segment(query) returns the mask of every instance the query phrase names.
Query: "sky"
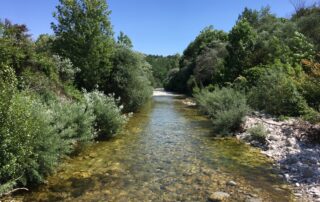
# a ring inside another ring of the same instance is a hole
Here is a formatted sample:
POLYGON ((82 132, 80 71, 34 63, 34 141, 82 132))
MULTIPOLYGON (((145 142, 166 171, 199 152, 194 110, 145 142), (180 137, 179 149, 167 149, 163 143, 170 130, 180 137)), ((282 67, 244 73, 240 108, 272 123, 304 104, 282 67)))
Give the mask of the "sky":
MULTIPOLYGON (((259 9, 265 6, 271 6, 271 12, 280 17, 290 17, 294 10, 289 0, 107 0, 109 8, 112 12, 110 17, 116 37, 121 30, 130 37, 136 50, 147 54, 168 55, 179 53, 181 54, 190 42, 193 41, 203 28, 210 25, 214 25, 214 28, 226 31, 230 31, 238 17, 245 7, 255 9, 259 9)), ((15 23, 22 23, 27 25, 33 38, 36 39, 39 34, 47 33, 52 34, 50 23, 54 21, 52 15, 59 0, 0 0, 0 19, 8 19, 15 23)), ((307 0, 308 5, 315 1, 307 0)))

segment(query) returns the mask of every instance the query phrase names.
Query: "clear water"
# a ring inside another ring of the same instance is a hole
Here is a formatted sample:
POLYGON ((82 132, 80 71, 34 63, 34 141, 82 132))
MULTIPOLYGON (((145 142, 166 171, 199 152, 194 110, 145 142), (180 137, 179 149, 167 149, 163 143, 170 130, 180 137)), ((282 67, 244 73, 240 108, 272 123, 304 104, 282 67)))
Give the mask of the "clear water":
POLYGON ((31 192, 16 197, 17 200, 32 201, 158 201, 207 201, 210 194, 219 190, 231 194, 230 201, 244 201, 251 196, 267 201, 293 201, 290 189, 278 176, 278 171, 272 167, 272 163, 258 151, 232 138, 226 139, 221 139, 214 138, 210 121, 204 116, 198 113, 196 109, 188 107, 182 103, 180 97, 168 96, 155 96, 141 111, 132 117, 123 133, 109 141, 96 143, 89 147, 79 155, 66 161, 60 167, 57 172, 48 178, 48 183, 37 188, 31 192), (237 186, 229 186, 225 184, 230 180, 237 182, 237 186))

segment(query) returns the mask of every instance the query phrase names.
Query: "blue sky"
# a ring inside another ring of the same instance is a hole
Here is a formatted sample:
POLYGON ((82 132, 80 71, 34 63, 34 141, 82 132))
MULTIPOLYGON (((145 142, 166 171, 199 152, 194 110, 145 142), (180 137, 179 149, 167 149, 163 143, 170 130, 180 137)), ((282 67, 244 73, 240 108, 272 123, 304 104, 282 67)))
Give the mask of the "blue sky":
MULTIPOLYGON (((245 7, 256 9, 269 5, 271 7, 271 11, 281 17, 289 17, 292 13, 294 9, 288 0, 107 0, 110 10, 112 10, 111 19, 116 36, 120 31, 124 31, 133 41, 134 49, 143 53, 165 55, 181 53, 186 47, 199 33, 203 28, 209 25, 213 25, 217 29, 228 31, 232 28, 238 16, 245 7)), ((15 23, 23 23, 27 25, 34 39, 42 33, 53 33, 50 27, 50 23, 54 20, 52 15, 59 0, 1 0, 0 9, 0 19, 8 18, 15 23)), ((308 0, 309 4, 314 1, 308 0)))

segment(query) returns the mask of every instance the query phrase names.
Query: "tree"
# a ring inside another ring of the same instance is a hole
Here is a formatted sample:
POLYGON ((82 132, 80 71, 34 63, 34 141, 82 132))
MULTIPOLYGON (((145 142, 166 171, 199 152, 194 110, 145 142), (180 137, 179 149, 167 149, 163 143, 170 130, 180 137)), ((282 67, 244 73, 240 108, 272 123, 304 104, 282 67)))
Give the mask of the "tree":
POLYGON ((36 52, 39 53, 48 53, 46 54, 51 55, 52 49, 52 45, 54 40, 54 36, 46 34, 41 34, 37 39, 35 42, 36 48, 36 52))
POLYGON ((31 59, 33 56, 34 51, 33 50, 33 45, 31 42, 30 36, 28 32, 27 26, 22 24, 12 24, 9 20, 5 20, 5 22, 0 22, 0 61, 9 65, 15 70, 18 75, 31 63, 31 59))
POLYGON ((314 5, 310 7, 301 9, 292 16, 292 20, 297 23, 299 30, 299 31, 312 40, 312 41, 316 46, 318 51, 320 51, 320 34, 319 36, 320 28, 320 22, 319 18, 320 12, 320 4, 318 5, 314 5))
POLYGON ((249 22, 251 26, 254 26, 258 24, 259 20, 259 12, 257 10, 253 10, 246 7, 243 12, 239 15, 238 20, 239 21, 244 20, 242 19, 246 19, 249 22))
POLYGON ((168 90, 178 91, 184 93, 192 93, 193 88, 197 85, 201 84, 207 85, 214 75, 212 75, 217 73, 221 66, 221 61, 224 56, 223 51, 228 39, 228 35, 224 32, 220 30, 216 30, 211 26, 210 26, 203 29, 193 42, 192 41, 184 51, 182 56, 180 60, 180 71, 175 74, 170 74, 166 82, 165 88, 168 90), (208 73, 209 71, 210 75, 204 75, 208 73))
POLYGON ((152 55, 148 55, 146 58, 147 62, 152 66, 152 71, 154 79, 153 82, 153 86, 156 87, 162 87, 166 78, 167 75, 170 70, 175 68, 179 68, 179 63, 180 55, 178 54, 174 55, 164 56, 152 55))
POLYGON ((296 12, 297 12, 302 9, 305 8, 306 4, 306 1, 304 0, 290 0, 290 2, 294 8, 296 12))
POLYGON ((122 46, 129 47, 127 48, 131 48, 133 47, 132 42, 128 36, 121 31, 117 39, 117 43, 122 46))
POLYGON ((108 84, 109 88, 108 92, 114 92, 116 97, 120 97, 121 102, 124 106, 124 112, 130 112, 138 110, 150 97, 152 93, 152 88, 150 80, 152 76, 150 64, 146 62, 143 55, 135 52, 128 48, 127 47, 119 46, 116 50, 113 60, 114 67, 111 73, 108 84))
POLYGON ((196 59, 196 63, 193 72, 196 82, 202 87, 207 86, 212 83, 218 84, 221 80, 221 76, 222 72, 224 69, 224 61, 228 53, 226 49, 226 47, 225 43, 220 43, 218 41, 215 47, 209 48, 201 53, 196 59))
POLYGON ((254 30, 246 19, 241 20, 234 26, 229 34, 229 43, 227 47, 229 54, 227 61, 227 65, 226 70, 227 80, 233 81, 237 77, 242 74, 243 70, 247 69, 254 66, 252 63, 252 56, 254 53, 254 47, 256 39, 256 34, 254 30))
POLYGON ((74 66, 80 68, 81 70, 76 76, 76 84, 81 88, 85 88, 88 90, 92 90, 98 86, 103 89, 103 85, 111 70, 111 58, 114 51, 114 44, 112 27, 109 19, 110 11, 108 10, 108 6, 105 0, 59 0, 60 4, 56 7, 58 11, 54 13, 57 23, 52 23, 52 28, 56 36, 56 40, 54 42, 54 49, 57 54, 63 57, 70 59, 74 66))

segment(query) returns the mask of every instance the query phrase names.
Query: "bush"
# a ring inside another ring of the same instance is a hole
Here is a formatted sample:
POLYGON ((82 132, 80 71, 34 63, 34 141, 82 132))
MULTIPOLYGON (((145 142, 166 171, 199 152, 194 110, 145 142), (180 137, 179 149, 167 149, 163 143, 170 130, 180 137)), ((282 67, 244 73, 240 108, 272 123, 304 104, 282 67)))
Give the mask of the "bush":
POLYGON ((0 125, 0 152, 0 176, 1 184, 7 184, 8 181, 12 185, 16 182, 24 184, 31 181, 34 182, 38 182, 42 180, 44 175, 51 171, 61 154, 60 141, 59 137, 55 135, 54 128, 50 125, 51 121, 51 117, 49 111, 41 103, 22 93, 18 93, 12 96, 10 105, 6 107, 6 112, 0 114, 6 114, 6 115, 0 125))
POLYGON ((3 65, 0 70, 0 140, 0 195, 18 185, 25 185, 29 183, 37 183, 42 181, 44 177, 54 169, 60 158, 74 149, 75 143, 88 141, 93 138, 93 125, 95 118, 92 110, 88 109, 85 104, 75 103, 59 103, 50 99, 51 104, 49 106, 45 105, 40 101, 39 96, 26 91, 20 92, 16 90, 17 79, 15 77, 13 69, 7 66, 3 65))
POLYGON ((248 128, 249 135, 250 133, 250 138, 251 140, 255 140, 259 142, 264 144, 266 141, 266 137, 268 133, 266 129, 263 124, 260 123, 253 127, 249 129, 248 128))
POLYGON ((229 134, 234 131, 240 128, 240 127, 243 122, 245 116, 249 110, 249 107, 247 106, 246 99, 245 95, 231 88, 215 88, 213 92, 210 92, 207 88, 198 93, 194 95, 197 102, 199 106, 201 111, 205 112, 211 119, 213 123, 215 131, 222 134, 229 134))
POLYGON ((88 109, 92 109, 93 112, 96 118, 95 123, 96 130, 98 134, 98 137, 102 138, 106 138, 110 137, 119 133, 125 123, 127 119, 126 115, 122 115, 121 112, 122 106, 118 107, 117 104, 120 100, 116 100, 113 96, 107 96, 102 93, 97 91, 94 91, 90 93, 85 93, 85 98, 87 105, 88 109))
POLYGON ((280 115, 297 116, 304 114, 308 107, 308 106, 304 98, 299 93, 293 80, 286 74, 280 71, 276 70, 270 70, 260 77, 257 83, 257 86, 252 88, 249 97, 249 104, 255 109, 263 111, 270 114, 280 116, 280 115))
POLYGON ((60 103, 56 101, 52 101, 48 106, 41 103, 37 97, 28 95, 26 91, 14 94, 7 108, 1 108, 1 113, 6 115, 2 120, 0 126, 0 185, 0 195, 17 184, 25 185, 29 183, 39 183, 55 168, 61 157, 74 151, 78 143, 83 143, 88 142, 94 138, 94 125, 95 117, 93 113, 93 109, 87 107, 86 103, 60 103))
POLYGON ((76 67, 75 68, 69 58, 63 58, 58 55, 53 55, 52 57, 56 67, 59 74, 60 79, 65 82, 73 82, 75 78, 76 73, 80 72, 80 69, 76 67))
POLYGON ((303 82, 301 86, 301 92, 304 97, 310 106, 319 111, 320 111, 320 78, 316 79, 317 78, 310 78, 307 77, 303 82))
POLYGON ((56 133, 63 141, 62 149, 63 147, 63 153, 68 153, 72 152, 75 147, 78 143, 88 142, 95 138, 94 130, 94 126, 95 116, 92 108, 87 108, 86 104, 78 102, 79 103, 68 103, 54 102, 50 104, 52 116, 52 124, 54 128, 56 133))

